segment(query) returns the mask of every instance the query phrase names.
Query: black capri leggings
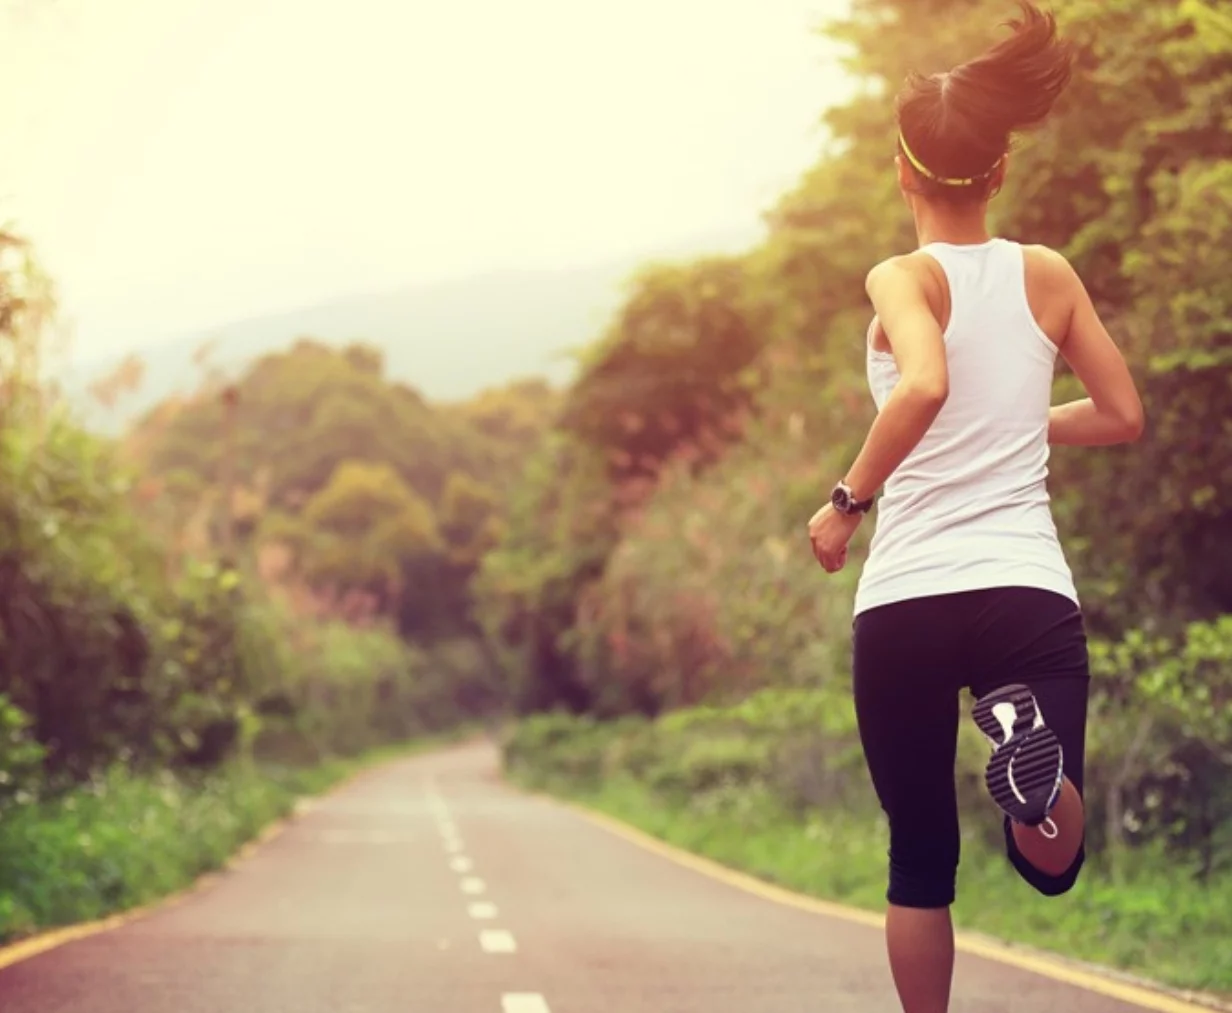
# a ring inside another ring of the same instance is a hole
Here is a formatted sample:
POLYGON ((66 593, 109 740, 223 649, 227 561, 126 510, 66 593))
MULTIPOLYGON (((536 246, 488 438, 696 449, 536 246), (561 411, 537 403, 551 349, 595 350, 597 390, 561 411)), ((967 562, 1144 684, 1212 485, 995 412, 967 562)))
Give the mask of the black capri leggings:
MULTIPOLYGON (((961 689, 967 688, 975 699, 1010 682, 1025 684, 1033 691, 1045 721, 1062 743, 1064 771, 1081 795, 1089 682, 1088 652, 1082 613, 1074 601, 1053 592, 1024 587, 1005 587, 911 599, 871 609, 858 615, 854 624, 853 683, 859 730, 871 779, 890 826, 888 902, 898 906, 924 908, 948 907, 954 899, 961 843, 954 779, 961 689)), ((1014 843, 1008 817, 1004 819, 1007 856, 1023 879, 1046 896, 1064 893, 1074 885, 1086 856, 1083 847, 1069 870, 1057 877, 1045 875, 1025 860, 1014 843)))

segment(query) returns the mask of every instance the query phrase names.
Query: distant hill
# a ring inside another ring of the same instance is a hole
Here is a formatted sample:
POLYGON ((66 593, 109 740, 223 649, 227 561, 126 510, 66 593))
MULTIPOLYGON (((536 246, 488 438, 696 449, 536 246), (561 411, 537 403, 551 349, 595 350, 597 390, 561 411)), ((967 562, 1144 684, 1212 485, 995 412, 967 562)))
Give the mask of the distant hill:
POLYGON ((384 350, 388 377, 411 384, 432 400, 455 400, 519 377, 538 375, 560 384, 570 380, 574 367, 569 352, 597 337, 620 304, 624 285, 634 271, 651 259, 742 249, 754 236, 726 234, 687 244, 685 248, 640 254, 603 264, 558 271, 503 271, 426 286, 411 286, 342 298, 288 312, 248 319, 132 349, 144 361, 144 377, 139 390, 122 398, 116 407, 108 411, 86 395, 91 382, 114 371, 125 355, 81 361, 59 375, 62 387, 89 427, 112 433, 171 394, 193 390, 201 376, 193 356, 207 341, 211 343, 210 363, 236 374, 250 359, 288 347, 298 337, 310 337, 335 345, 362 339, 384 350))

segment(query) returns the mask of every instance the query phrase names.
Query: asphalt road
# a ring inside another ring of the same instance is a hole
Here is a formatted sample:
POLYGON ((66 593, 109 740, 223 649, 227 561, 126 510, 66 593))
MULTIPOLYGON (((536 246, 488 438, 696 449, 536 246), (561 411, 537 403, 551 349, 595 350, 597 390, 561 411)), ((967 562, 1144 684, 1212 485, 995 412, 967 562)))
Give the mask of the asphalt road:
MULTIPOLYGON (((375 769, 315 806, 247 860, 187 899, 116 929, 62 946, 0 971, 1 1013, 814 1013, 898 1013, 879 930, 775 904, 640 848, 554 803, 521 795, 500 783, 494 749, 471 745, 375 769)), ((1135 1007, 981 958, 960 954, 952 1010, 961 1013, 1131 1013, 1135 1007)))

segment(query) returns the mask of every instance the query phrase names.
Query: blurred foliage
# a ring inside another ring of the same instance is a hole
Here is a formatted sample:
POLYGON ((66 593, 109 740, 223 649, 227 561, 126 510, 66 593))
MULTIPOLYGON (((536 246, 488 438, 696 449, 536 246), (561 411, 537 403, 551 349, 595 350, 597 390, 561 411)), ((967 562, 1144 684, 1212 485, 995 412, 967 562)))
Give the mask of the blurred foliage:
MULTIPOLYGON (((523 402, 548 393, 532 382, 434 413, 414 392, 382 380, 380 355, 360 345, 335 352, 310 342, 255 364, 237 384, 207 367, 200 390, 157 408, 120 445, 85 432, 44 382, 41 364, 55 310, 53 289, 20 238, 0 236, 0 940, 131 906, 179 887, 226 857, 307 791, 349 768, 342 760, 470 724, 502 704, 488 653, 474 635, 465 584, 484 550, 499 536, 499 499, 470 472, 508 476, 529 448, 546 405, 523 402)), ((117 398, 140 381, 140 361, 129 361, 95 395, 117 398)))
POLYGON ((557 394, 539 380, 517 381, 458 403, 430 405, 412 387, 386 379, 380 350, 360 343, 338 348, 302 338, 285 351, 261 357, 233 381, 209 371, 192 395, 154 407, 126 437, 125 454, 142 471, 147 518, 155 519, 164 538, 185 554, 207 554, 224 546, 229 525, 241 556, 255 560, 265 584, 281 589, 306 610, 352 620, 392 621, 403 637, 421 642, 478 635, 467 586, 485 552, 497 542, 503 529, 501 488, 514 482, 557 408, 557 394))
MULTIPOLYGON (((249 470, 235 469, 236 516, 254 515, 231 559, 222 553, 219 445, 207 420, 223 408, 213 394, 164 409, 122 448, 82 430, 38 378, 47 325, 54 317, 54 294, 21 240, 7 235, 0 244, 0 352, 4 397, 0 407, 0 813, 69 791, 117 765, 136 771, 159 769, 184 777, 236 757, 317 762, 444 729, 491 710, 500 699, 485 650, 467 635, 467 603, 445 600, 430 636, 414 646, 393 634, 452 585, 461 589, 491 533, 495 498, 402 440, 406 470, 361 456, 332 463, 318 453, 330 433, 318 433, 312 465, 332 464, 317 487, 305 484, 302 508, 266 513, 271 498, 287 504, 290 495, 253 471, 276 472, 279 446, 261 459, 251 432, 235 428, 249 470), (336 597, 307 609, 288 582, 263 581, 258 541, 268 530, 294 547, 305 575, 329 585, 336 597), (446 528, 439 532, 432 505, 409 484, 412 475, 437 475, 447 503, 446 528), (376 608, 349 623, 329 603, 353 593, 368 594, 376 608)), ((335 356, 346 368, 337 378, 342 387, 378 380, 380 360, 352 348, 335 356)), ((313 345, 297 351, 309 368, 282 373, 293 412, 301 381, 328 382, 310 368, 329 354, 313 345)), ((240 394, 263 389, 271 427, 280 413, 269 362, 261 362, 238 388, 240 394)), ((416 397, 384 385, 391 403, 427 410, 416 397)), ((304 475, 307 468, 291 461, 291 474, 304 475)), ((474 442, 500 440, 489 432, 474 442)))
POLYGON ((605 454, 613 479, 654 478, 665 459, 684 453, 697 462, 714 461, 731 441, 742 435, 742 418, 750 406, 757 386, 757 373, 752 367, 764 339, 764 310, 748 292, 745 266, 736 258, 714 258, 684 267, 665 265, 645 270, 632 282, 630 295, 605 336, 587 351, 581 374, 566 396, 559 426, 605 454))

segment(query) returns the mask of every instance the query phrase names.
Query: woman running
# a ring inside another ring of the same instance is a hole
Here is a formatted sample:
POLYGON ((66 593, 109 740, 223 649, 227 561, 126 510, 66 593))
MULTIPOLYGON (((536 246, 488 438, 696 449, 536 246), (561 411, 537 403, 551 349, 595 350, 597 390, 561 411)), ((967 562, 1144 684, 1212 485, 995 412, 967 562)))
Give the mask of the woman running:
POLYGON ((869 773, 890 825, 887 943, 891 970, 905 1013, 945 1013, 955 956, 950 912, 961 850, 954 775, 961 689, 976 699, 972 716, 993 747, 984 780, 1004 816, 1007 856, 1022 878, 1045 895, 1061 895, 1074 885, 1084 860, 1083 762, 1089 676, 1084 623, 1071 573, 1056 534, 1046 485, 1049 444, 1105 445, 1136 440, 1143 428, 1143 411, 1132 377, 1072 266, 1058 252, 990 236, 985 216, 1006 175, 1011 136, 1044 121, 1070 77, 1071 57, 1052 16, 1025 2, 1008 39, 947 73, 908 79, 898 99, 898 181, 915 223, 920 248, 876 265, 865 283, 875 314, 867 339, 867 374, 878 415, 856 460, 808 526, 815 557, 830 574, 844 567, 849 540, 883 484, 874 535, 854 603, 854 702, 869 773), (1050 408, 1055 362, 1059 353, 1085 386, 1088 398, 1050 408))

